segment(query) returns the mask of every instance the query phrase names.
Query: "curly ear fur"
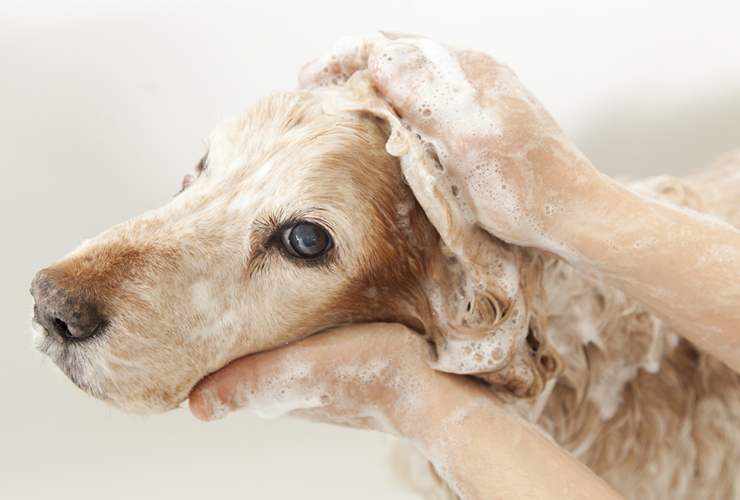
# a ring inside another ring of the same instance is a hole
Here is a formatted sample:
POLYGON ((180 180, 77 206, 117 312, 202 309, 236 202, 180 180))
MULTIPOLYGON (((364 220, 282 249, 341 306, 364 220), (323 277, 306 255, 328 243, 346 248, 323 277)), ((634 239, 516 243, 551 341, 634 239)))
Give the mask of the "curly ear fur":
POLYGON ((512 246, 486 235, 490 245, 487 257, 480 263, 461 258, 444 245, 440 267, 429 279, 427 286, 436 313, 434 329, 430 334, 437 349, 437 358, 433 364, 439 370, 475 375, 516 398, 530 398, 541 394, 548 381, 559 376, 565 369, 564 359, 547 340, 547 300, 541 284, 545 263, 541 255, 528 249, 512 246))
POLYGON ((547 301, 541 286, 544 265, 542 256, 534 251, 506 244, 468 221, 462 212, 456 189, 442 173, 443 169, 432 152, 413 133, 406 129, 388 103, 378 96, 366 72, 361 71, 354 74, 345 84, 332 90, 347 97, 329 100, 323 110, 331 114, 354 112, 371 114, 385 122, 389 137, 386 148, 390 154, 399 158, 402 171, 420 205, 440 236, 439 252, 434 253, 437 260, 431 263, 423 284, 428 304, 420 305, 420 310, 430 311, 432 317, 422 322, 429 325, 427 333, 435 348, 436 359, 431 360, 433 367, 442 371, 474 375, 507 393, 519 398, 534 397, 543 391, 547 381, 560 375, 565 367, 564 360, 549 343, 547 337, 547 301))

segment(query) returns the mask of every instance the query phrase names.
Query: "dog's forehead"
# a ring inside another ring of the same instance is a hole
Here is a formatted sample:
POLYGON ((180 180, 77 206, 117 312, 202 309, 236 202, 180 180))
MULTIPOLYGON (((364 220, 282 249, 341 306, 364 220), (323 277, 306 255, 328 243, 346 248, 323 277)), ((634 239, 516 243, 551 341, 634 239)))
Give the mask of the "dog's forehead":
POLYGON ((300 160, 301 155, 310 156, 332 146, 324 139, 340 121, 339 117, 323 113, 322 97, 307 93, 276 94, 261 101, 257 105, 238 116, 223 122, 206 139, 208 165, 218 168, 221 172, 236 171, 245 176, 253 176, 261 172, 263 178, 268 170, 264 165, 268 164, 273 173, 279 174, 275 169, 282 166, 283 170, 294 169, 294 160, 300 160))
POLYGON ((253 208, 257 206, 285 207, 303 201, 313 204, 341 207, 345 202, 353 204, 356 192, 368 190, 370 186, 363 180, 370 174, 367 170, 372 162, 363 157, 383 150, 384 139, 368 118, 355 114, 331 115, 324 112, 322 106, 323 97, 310 94, 288 94, 271 97, 245 113, 220 125, 206 140, 208 150, 205 170, 199 191, 207 190, 210 196, 224 196, 246 202, 253 208))

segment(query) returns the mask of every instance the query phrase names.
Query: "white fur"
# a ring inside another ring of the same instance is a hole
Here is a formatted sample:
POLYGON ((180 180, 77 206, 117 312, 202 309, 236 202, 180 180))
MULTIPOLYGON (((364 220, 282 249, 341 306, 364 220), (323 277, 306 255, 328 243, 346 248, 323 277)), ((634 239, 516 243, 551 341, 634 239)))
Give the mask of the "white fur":
MULTIPOLYGON (((82 389, 127 412, 154 413, 178 406, 203 376, 246 354, 273 348, 337 325, 371 321, 400 321, 420 330, 436 344, 439 370, 475 374, 628 498, 740 498, 740 476, 735 471, 740 455, 740 385, 736 374, 683 341, 641 305, 603 283, 536 252, 504 244, 466 223, 437 181, 434 162, 359 73, 343 86, 270 98, 251 111, 220 126, 207 140, 206 171, 189 174, 184 190, 170 204, 106 231, 48 269, 70 294, 85 290, 110 318, 105 332, 83 342, 61 344, 37 327, 36 342, 82 389), (324 225, 336 245, 321 263, 307 264, 287 254, 276 236, 283 226, 300 219, 324 225), (404 186, 400 170, 419 169, 424 185, 404 186), (400 161, 383 150, 390 136, 389 149, 400 161)), ((641 186, 655 197, 715 214, 736 225, 740 222, 740 156, 734 156, 705 174, 683 181, 664 179, 641 186)), ((432 499, 453 495, 432 474, 424 487, 432 499)), ((286 408, 264 408, 273 415, 286 408)))

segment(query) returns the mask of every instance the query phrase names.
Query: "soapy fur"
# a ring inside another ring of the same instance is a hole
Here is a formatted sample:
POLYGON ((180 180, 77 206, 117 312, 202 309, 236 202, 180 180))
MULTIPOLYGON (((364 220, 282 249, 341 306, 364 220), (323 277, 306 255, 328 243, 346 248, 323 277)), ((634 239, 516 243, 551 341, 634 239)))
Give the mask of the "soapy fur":
MULTIPOLYGON (((280 346, 334 326, 371 321, 399 322, 427 337, 432 347, 429 362, 438 370, 474 375, 628 498, 740 498, 740 390, 738 375, 676 335, 643 306, 608 285, 542 253, 499 240, 477 226, 469 203, 456 197, 455 182, 434 158, 442 148, 422 142, 376 93, 366 72, 361 71, 331 87, 270 97, 248 113, 219 127, 209 139, 205 170, 189 174, 184 191, 168 205, 123 224, 86 243, 46 271, 54 282, 69 293, 85 294, 100 306, 110 321, 104 333, 81 342, 58 343, 37 326, 36 343, 84 390, 127 412, 154 413, 177 407, 201 378, 243 355, 280 346), (321 261, 309 263, 289 256, 276 236, 296 220, 307 220, 327 228, 335 245, 321 261)), ((740 224, 740 155, 734 155, 705 173, 683 181, 667 178, 635 185, 649 195, 721 217, 735 225, 740 224)), ((265 382, 281 387, 277 398, 255 403, 268 416, 323 404, 320 386, 315 393, 291 393, 291 373, 265 382)), ((433 474, 427 480, 446 498, 455 495, 433 474)), ((373 378, 373 371, 352 375, 373 378)))

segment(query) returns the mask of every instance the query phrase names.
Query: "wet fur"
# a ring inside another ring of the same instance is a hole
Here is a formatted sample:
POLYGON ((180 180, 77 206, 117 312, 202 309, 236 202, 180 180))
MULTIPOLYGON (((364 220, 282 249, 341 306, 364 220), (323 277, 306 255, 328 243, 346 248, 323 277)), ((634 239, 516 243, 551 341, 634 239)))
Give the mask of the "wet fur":
MULTIPOLYGON (((192 174, 187 188, 168 205, 109 230, 46 270, 51 278, 65 292, 84 295, 110 319, 104 333, 88 340, 60 346, 39 330, 36 343, 83 389, 122 410, 137 413, 159 412, 178 406, 202 377, 241 356, 285 344, 324 329, 345 324, 375 321, 400 322, 424 334, 439 353, 450 340, 476 340, 519 313, 528 326, 493 370, 474 373, 628 498, 740 498, 740 382, 737 374, 676 335, 644 307, 613 288, 533 250, 510 246, 486 234, 476 234, 478 249, 463 254, 445 244, 404 181, 398 160, 384 151, 394 125, 376 112, 326 113, 327 102, 338 98, 329 90, 275 96, 221 127, 209 138, 205 172, 192 174), (290 257, 280 245, 279 232, 298 219, 322 224, 331 234, 336 246, 320 261, 308 262, 290 257), (511 294, 497 285, 500 271, 490 263, 497 259, 517 266, 516 306, 511 294)), ((636 186, 662 199, 712 213, 737 225, 740 221, 740 157, 734 155, 705 173, 683 181, 668 178, 636 186)), ((436 494, 453 495, 441 484, 436 494)))

